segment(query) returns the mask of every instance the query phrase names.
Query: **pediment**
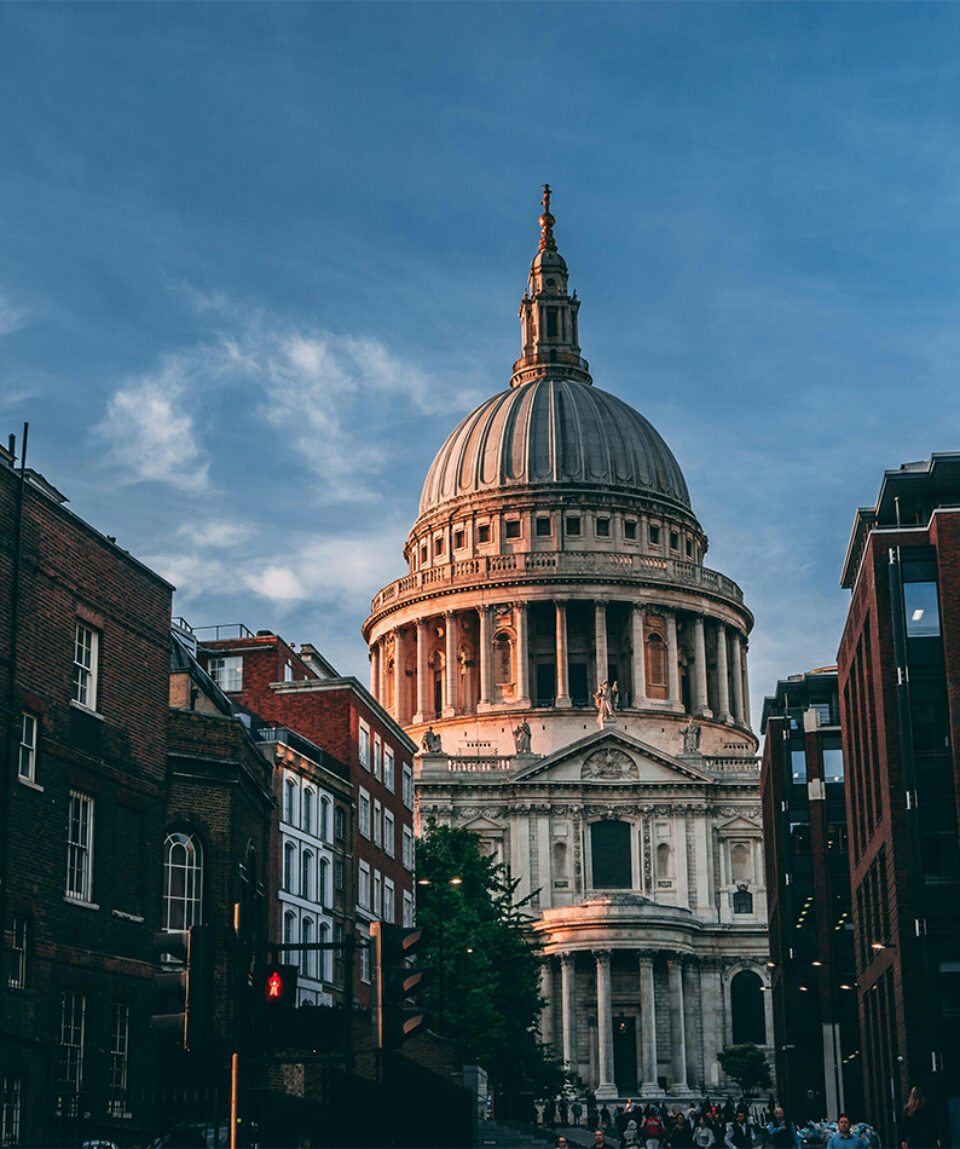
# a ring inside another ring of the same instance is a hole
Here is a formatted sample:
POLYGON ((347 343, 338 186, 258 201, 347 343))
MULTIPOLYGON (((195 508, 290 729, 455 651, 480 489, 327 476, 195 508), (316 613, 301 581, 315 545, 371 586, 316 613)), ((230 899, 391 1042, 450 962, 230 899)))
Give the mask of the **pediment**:
POLYGON ((680 760, 620 730, 604 730, 595 732, 532 764, 514 776, 516 782, 576 782, 586 786, 606 786, 622 784, 667 784, 713 782, 712 777, 692 764, 689 759, 680 760))
POLYGON ((504 831, 505 827, 504 823, 493 820, 484 815, 480 815, 463 824, 463 827, 473 832, 481 835, 486 834, 499 834, 504 831))
POLYGON ((741 815, 738 815, 725 821, 718 822, 718 830, 722 833, 726 833, 743 831, 756 832, 760 827, 760 823, 750 819, 741 815))

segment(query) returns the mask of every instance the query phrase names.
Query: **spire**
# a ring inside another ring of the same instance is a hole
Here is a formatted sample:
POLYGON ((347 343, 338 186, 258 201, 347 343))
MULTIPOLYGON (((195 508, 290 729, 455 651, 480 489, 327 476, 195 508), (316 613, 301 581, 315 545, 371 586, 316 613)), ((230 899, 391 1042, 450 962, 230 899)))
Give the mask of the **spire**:
POLYGON ((568 272, 566 262, 558 251, 553 231, 556 220, 550 210, 552 190, 549 184, 543 184, 543 211, 539 218, 540 238, 537 253, 532 261, 527 289, 521 302, 522 356, 514 365, 511 386, 515 387, 543 378, 575 379, 580 382, 591 383, 587 362, 581 358, 578 340, 578 313, 580 304, 575 292, 571 296, 568 292, 568 272))

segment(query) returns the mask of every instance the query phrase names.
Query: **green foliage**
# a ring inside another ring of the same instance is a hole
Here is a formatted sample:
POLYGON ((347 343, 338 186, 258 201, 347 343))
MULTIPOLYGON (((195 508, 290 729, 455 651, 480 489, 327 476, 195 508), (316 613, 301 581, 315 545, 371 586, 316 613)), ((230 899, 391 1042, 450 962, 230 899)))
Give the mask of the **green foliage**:
POLYGON ((739 1084, 745 1096, 749 1096, 758 1089, 768 1088, 771 1084, 771 1075, 768 1061, 762 1049, 753 1043, 745 1043, 726 1048, 718 1054, 718 1059, 725 1074, 739 1084))
POLYGON ((437 825, 431 820, 417 846, 417 871, 418 887, 417 924, 426 927, 430 937, 421 961, 436 971, 434 982, 423 992, 424 1003, 433 1015, 432 1029, 459 1040, 464 1060, 484 1066, 499 1090, 531 1091, 538 1096, 556 1093, 562 1085, 563 1073, 537 1035, 540 1007, 540 964, 534 939, 529 930, 530 916, 523 911, 527 900, 515 901, 517 882, 508 880, 502 866, 479 852, 477 837, 469 831, 437 825))

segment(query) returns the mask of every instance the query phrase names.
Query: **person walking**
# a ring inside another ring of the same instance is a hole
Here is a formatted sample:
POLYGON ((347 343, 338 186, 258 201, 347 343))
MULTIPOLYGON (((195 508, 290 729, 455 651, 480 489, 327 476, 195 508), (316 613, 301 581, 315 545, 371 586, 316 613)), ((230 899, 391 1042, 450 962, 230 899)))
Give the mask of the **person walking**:
POLYGON ((692 1134, 693 1144, 697 1149, 709 1149, 716 1144, 716 1138, 713 1130, 706 1116, 701 1115, 698 1120, 697 1125, 692 1134))
POLYGON ((663 1124, 652 1108, 649 1108, 641 1126, 642 1137, 645 1145, 645 1149, 660 1149, 660 1144, 665 1134, 665 1130, 663 1124))
POLYGON ((574 1127, 580 1127, 581 1123, 581 1118, 583 1110, 579 1097, 573 1101, 571 1108, 573 1119, 573 1123, 574 1127))
POLYGON ((738 1107, 733 1121, 727 1123, 724 1143, 728 1149, 753 1149, 757 1142, 756 1132, 743 1107, 738 1107))
POLYGON ((858 1134, 852 1131, 851 1120, 847 1114, 841 1114, 837 1120, 838 1130, 830 1139, 827 1144, 827 1149, 867 1149, 867 1145, 864 1139, 858 1134))
POLYGON ((692 1149, 693 1143, 693 1132, 687 1120, 681 1112, 676 1112, 672 1128, 668 1129, 665 1140, 665 1145, 671 1149, 692 1149))
POLYGON ((901 1139, 901 1149, 939 1149, 941 1142, 937 1131, 935 1115, 927 1105, 923 1090, 917 1086, 913 1086, 904 1109, 901 1139))
POLYGON ((794 1122, 788 1121, 782 1107, 778 1105, 773 1108, 773 1115, 766 1127, 766 1143, 774 1149, 800 1149, 800 1140, 794 1122))

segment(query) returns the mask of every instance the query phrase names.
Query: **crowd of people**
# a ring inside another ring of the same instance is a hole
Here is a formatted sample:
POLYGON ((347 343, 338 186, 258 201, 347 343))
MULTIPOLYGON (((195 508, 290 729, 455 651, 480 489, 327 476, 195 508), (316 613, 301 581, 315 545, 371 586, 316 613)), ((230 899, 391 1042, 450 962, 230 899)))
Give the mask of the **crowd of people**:
MULTIPOLYGON (((546 1102, 543 1111, 543 1122, 548 1128, 584 1126, 593 1133, 594 1149, 704 1149, 801 1149, 802 1145, 819 1144, 831 1149, 877 1149, 879 1143, 873 1130, 861 1124, 855 1126, 848 1115, 842 1113, 835 1123, 807 1123, 801 1129, 789 1118, 782 1107, 771 1102, 768 1109, 752 1108, 745 1102, 735 1105, 730 1097, 719 1106, 707 1100, 684 1111, 657 1104, 643 1104, 629 1099, 624 1106, 598 1106, 589 1095, 585 1104, 579 1099, 546 1102)), ((568 1149, 568 1139, 562 1135, 556 1138, 557 1149, 568 1149)))

